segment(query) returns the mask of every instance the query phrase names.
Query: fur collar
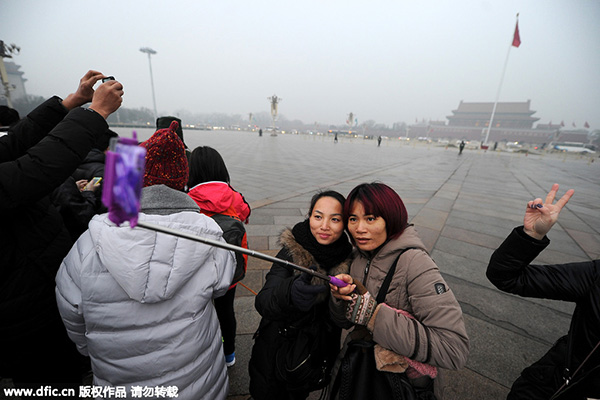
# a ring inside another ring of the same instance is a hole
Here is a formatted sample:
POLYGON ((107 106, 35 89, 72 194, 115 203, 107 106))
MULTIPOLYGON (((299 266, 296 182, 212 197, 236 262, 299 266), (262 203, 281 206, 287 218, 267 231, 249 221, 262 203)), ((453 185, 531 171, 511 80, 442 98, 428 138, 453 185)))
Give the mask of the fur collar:
MULTIPOLYGON (((297 242, 290 229, 285 229, 280 236, 278 243, 287 249, 292 258, 292 262, 299 265, 307 268, 313 265, 317 266, 317 272, 327 275, 335 276, 335 275, 343 273, 348 274, 350 269, 350 254, 346 260, 328 270, 326 270, 317 263, 312 255, 297 242)), ((321 279, 314 276, 311 282, 314 285, 327 284, 321 279)), ((297 270, 293 270, 295 275, 299 275, 301 272, 297 270)))

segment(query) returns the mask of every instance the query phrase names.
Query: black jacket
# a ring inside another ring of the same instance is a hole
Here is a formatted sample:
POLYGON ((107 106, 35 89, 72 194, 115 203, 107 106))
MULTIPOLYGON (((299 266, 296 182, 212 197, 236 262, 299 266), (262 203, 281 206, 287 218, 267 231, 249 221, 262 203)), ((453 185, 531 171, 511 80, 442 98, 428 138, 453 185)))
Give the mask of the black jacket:
POLYGON ((91 181, 93 177, 104 177, 105 161, 105 153, 97 149, 92 149, 70 177, 52 193, 51 197, 52 201, 59 211, 74 243, 78 239, 81 234, 87 230, 89 222, 94 215, 104 213, 108 211, 102 202, 102 195, 103 181, 95 191, 80 191, 76 184, 76 181, 83 180, 91 181))
MULTIPOLYGON (((328 302, 329 290, 318 295, 315 305, 307 312, 300 311, 292 302, 290 292, 292 283, 299 277, 300 272, 282 264, 274 263, 267 275, 265 284, 255 299, 255 306, 262 318, 254 337, 255 341, 249 366, 250 378, 250 391, 253 398, 259 400, 271 398, 281 398, 287 391, 285 385, 277 379, 274 369, 275 353, 283 340, 280 332, 301 329, 308 324, 322 324, 323 328, 330 330, 331 349, 335 352, 331 355, 334 359, 340 346, 341 329, 334 326, 329 315, 329 309, 328 302)), ((277 255, 278 258, 306 267, 313 265, 318 265, 312 255, 296 242, 290 230, 286 230, 281 236, 280 242, 284 246, 277 255)), ((346 261, 328 270, 318 267, 319 272, 330 275, 336 275, 340 273, 348 273, 349 265, 346 261)), ((318 278, 313 278, 312 284, 329 285, 318 278)))
POLYGON ((54 374, 66 373, 66 369, 52 368, 58 360, 47 360, 57 354, 67 363, 69 353, 76 350, 69 341, 57 311, 54 292, 55 284, 54 279, 61 262, 73 245, 59 214, 49 199, 50 193, 71 175, 89 152, 97 136, 107 130, 106 121, 94 111, 78 108, 69 112, 63 107, 58 97, 53 97, 42 104, 9 130, 9 134, 0 138, 0 277, 0 342, 5 344, 0 362, 0 376, 12 377, 22 373, 33 375, 36 368, 46 368, 45 378, 51 379, 54 374))
MULTIPOLYGON (((576 306, 572 318, 568 335, 566 339, 566 353, 572 353, 557 357, 546 357, 546 361, 552 358, 557 359, 556 371, 562 373, 566 366, 573 373, 600 340, 600 260, 552 265, 530 265, 540 252, 546 248, 550 241, 546 236, 543 240, 537 240, 525 234, 522 227, 517 227, 512 232, 492 255, 487 271, 487 277, 500 290, 526 297, 544 298, 574 302, 576 306)), ((574 378, 570 389, 558 398, 581 398, 585 395, 592 397, 600 397, 600 349, 597 350, 574 378)), ((527 398, 535 400, 538 390, 545 390, 552 395, 559 387, 539 388, 525 373, 513 387, 514 392, 517 385, 520 392, 531 390, 527 398)), ((549 397, 545 395, 538 398, 549 397)))

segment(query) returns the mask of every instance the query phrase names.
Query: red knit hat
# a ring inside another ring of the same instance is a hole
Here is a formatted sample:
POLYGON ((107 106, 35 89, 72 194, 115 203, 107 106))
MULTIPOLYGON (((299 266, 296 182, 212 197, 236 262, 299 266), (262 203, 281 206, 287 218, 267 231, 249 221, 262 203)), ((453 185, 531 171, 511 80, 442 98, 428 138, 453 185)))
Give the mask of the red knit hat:
POLYGON ((183 190, 188 181, 189 173, 188 163, 183 143, 176 132, 179 125, 177 121, 173 121, 168 128, 158 130, 147 140, 139 144, 147 149, 145 160, 145 168, 143 184, 144 187, 161 184, 163 184, 177 190, 183 190))

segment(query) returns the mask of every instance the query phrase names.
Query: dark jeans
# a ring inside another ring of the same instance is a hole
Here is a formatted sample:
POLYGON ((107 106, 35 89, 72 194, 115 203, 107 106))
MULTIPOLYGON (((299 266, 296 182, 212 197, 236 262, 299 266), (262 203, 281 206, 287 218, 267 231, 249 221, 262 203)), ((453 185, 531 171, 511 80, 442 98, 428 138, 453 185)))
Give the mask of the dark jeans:
POLYGON ((236 286, 227 291, 225 295, 214 300, 214 304, 221 328, 223 339, 223 346, 225 355, 229 355, 235 351, 236 322, 234 310, 234 303, 236 286))

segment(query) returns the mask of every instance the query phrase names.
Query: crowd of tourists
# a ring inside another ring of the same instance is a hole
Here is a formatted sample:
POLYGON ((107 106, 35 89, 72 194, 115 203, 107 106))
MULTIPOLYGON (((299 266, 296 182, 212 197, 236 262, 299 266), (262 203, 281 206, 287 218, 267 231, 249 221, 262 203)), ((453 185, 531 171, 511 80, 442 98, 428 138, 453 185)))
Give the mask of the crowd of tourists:
MULTIPOLYGON (((243 195, 232 187, 225 162, 217 150, 204 145, 190 150, 184 142, 181 120, 168 116, 158 118, 154 135, 137 145, 145 150, 138 225, 113 222, 104 203, 106 154, 119 138, 105 120, 121 106, 124 84, 92 69, 82 77, 75 91, 64 98, 53 96, 23 118, 6 106, 0 110, 3 135, 0 139, 0 306, 2 354, 0 361, 0 377, 10 379, 16 388, 34 389, 48 385, 62 389, 74 389, 70 396, 77 399, 82 385, 125 389, 125 397, 140 397, 135 390, 163 387, 179 399, 225 399, 229 393, 228 368, 236 364, 236 322, 234 306, 236 286, 247 270, 248 244, 245 226, 252 212, 243 195), (215 245, 143 227, 148 223, 221 244, 215 245)), ((278 254, 254 302, 261 319, 253 344, 248 367, 251 399, 305 399, 318 390, 325 399, 443 399, 443 371, 463 369, 469 356, 469 339, 460 304, 411 223, 401 195, 383 182, 357 184, 346 196, 330 189, 314 193, 304 220, 280 232, 278 254)), ((600 261, 538 266, 531 263, 549 243, 548 233, 574 192, 570 189, 557 201, 558 184, 553 186, 544 201, 540 198, 528 202, 522 226, 516 227, 490 258, 487 278, 502 291, 529 297, 560 299, 576 303, 570 330, 541 359, 523 371, 511 388, 508 399, 583 399, 600 395, 600 261)), ((165 392, 144 393, 147 398, 165 398, 165 392)))

